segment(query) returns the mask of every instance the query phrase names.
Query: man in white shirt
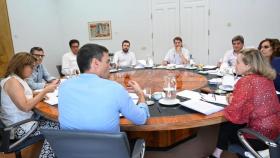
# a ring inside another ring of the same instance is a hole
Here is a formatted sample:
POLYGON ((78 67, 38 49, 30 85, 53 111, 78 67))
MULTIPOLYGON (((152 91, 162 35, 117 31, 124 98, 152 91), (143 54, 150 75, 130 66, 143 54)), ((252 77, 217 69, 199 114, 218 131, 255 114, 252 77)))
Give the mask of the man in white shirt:
POLYGON ((236 61, 237 56, 244 47, 244 40, 243 36, 239 35, 238 35, 232 38, 232 45, 233 49, 227 51, 224 56, 222 61, 220 69, 222 70, 230 68, 234 70, 235 69, 236 61))
POLYGON ((73 39, 69 41, 69 45, 71 50, 71 52, 69 52, 63 55, 62 60, 62 73, 65 75, 70 75, 74 73, 75 70, 75 74, 78 70, 79 72, 79 66, 78 68, 77 62, 76 60, 79 49, 79 41, 75 39, 73 39))
POLYGON ((134 53, 130 51, 129 50, 130 46, 130 42, 128 40, 124 40, 122 43, 122 50, 118 51, 119 52, 114 53, 113 62, 114 63, 116 67, 126 67, 135 66, 136 64, 136 58, 134 53))
POLYGON ((172 64, 180 65, 183 64, 188 64, 190 59, 190 53, 188 49, 184 48, 182 42, 182 38, 180 37, 176 37, 173 39, 174 47, 175 48, 171 48, 167 53, 165 57, 163 62, 162 63, 163 65, 172 64))

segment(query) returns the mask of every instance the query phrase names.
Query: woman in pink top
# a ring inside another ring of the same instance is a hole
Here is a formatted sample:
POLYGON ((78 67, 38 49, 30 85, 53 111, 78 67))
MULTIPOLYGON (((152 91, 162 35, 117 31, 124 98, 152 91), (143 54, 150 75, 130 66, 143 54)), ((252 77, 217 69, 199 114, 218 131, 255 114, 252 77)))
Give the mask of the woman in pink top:
MULTIPOLYGON (((217 147, 212 156, 219 158, 223 150, 227 150, 229 144, 241 144, 238 139, 237 134, 237 130, 244 127, 250 128, 273 140, 279 136, 280 132, 280 105, 275 90, 273 81, 276 76, 275 71, 271 68, 269 63, 257 49, 244 49, 237 57, 236 71, 238 74, 243 76, 237 83, 232 94, 228 95, 229 106, 224 109, 224 116, 229 122, 221 124, 218 140, 217 147)), ((257 150, 261 150, 266 148, 266 146, 252 137, 248 137, 250 144, 257 150)))

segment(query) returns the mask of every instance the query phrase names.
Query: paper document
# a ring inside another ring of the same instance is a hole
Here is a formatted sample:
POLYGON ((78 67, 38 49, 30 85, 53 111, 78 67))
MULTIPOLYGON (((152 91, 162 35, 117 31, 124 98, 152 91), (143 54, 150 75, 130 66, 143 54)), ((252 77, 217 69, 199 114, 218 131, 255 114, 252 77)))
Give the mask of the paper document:
POLYGON ((52 105, 58 104, 58 90, 53 91, 55 92, 49 93, 46 94, 47 97, 48 98, 43 101, 49 104, 52 105))
POLYGON ((200 93, 194 91, 188 90, 184 90, 182 91, 177 93, 177 95, 185 98, 193 99, 197 99, 197 100, 201 99, 201 97, 200 93))
POLYGON ((202 94, 202 98, 200 99, 202 99, 209 102, 221 104, 226 105, 228 105, 228 103, 226 99, 226 96, 223 96, 215 94, 202 94))
POLYGON ((218 106, 217 106, 213 104, 199 100, 194 100, 193 99, 183 102, 180 103, 181 105, 191 109, 197 111, 206 115, 209 115, 222 110, 225 108, 218 106))

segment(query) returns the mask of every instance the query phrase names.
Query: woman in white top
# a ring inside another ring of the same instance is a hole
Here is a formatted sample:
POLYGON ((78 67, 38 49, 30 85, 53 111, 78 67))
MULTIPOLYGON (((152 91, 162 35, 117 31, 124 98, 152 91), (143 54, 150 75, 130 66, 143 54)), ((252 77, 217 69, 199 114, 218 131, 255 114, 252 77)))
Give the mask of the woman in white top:
MULTIPOLYGON (((32 110, 36 104, 42 100, 46 93, 54 91, 57 87, 57 83, 50 84, 46 87, 33 98, 33 93, 31 89, 28 85, 25 79, 31 76, 36 60, 37 59, 27 52, 21 52, 14 55, 10 61, 6 72, 5 77, 1 82, 1 88, 2 86, 1 95, 0 118, 5 125, 8 126, 26 119, 33 117, 33 112, 32 110)), ((33 124, 24 124, 15 130, 15 138, 17 139, 21 138, 24 134, 28 132, 33 124)), ((58 124, 42 119, 40 122, 39 128, 58 128, 58 124), (52 127, 45 127, 49 125, 52 127)), ((41 153, 40 157, 43 157, 42 153, 48 154, 47 157, 54 157, 52 152, 45 151, 45 149, 50 150, 48 143, 44 143, 44 146, 41 153)), ((41 134, 37 130, 34 135, 41 134)))

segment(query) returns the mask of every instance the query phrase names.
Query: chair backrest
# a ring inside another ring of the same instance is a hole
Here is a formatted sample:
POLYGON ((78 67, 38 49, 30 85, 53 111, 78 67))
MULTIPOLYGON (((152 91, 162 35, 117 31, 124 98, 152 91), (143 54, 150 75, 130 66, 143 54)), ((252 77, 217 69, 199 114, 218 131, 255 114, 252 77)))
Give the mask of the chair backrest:
POLYGON ((129 145, 128 140, 126 134, 122 132, 118 133, 99 133, 83 131, 58 130, 46 130, 41 130, 41 131, 51 146, 54 151, 55 155, 59 158, 78 158, 76 157, 83 158, 106 158, 110 157, 117 158, 129 158, 131 154, 129 145))
POLYGON ((248 134, 253 136, 255 137, 262 142, 268 146, 270 158, 280 158, 280 136, 274 141, 267 138, 255 131, 251 129, 247 128, 242 128, 244 129, 239 129, 237 133, 239 139, 243 145, 244 149, 245 147, 244 151, 249 151, 253 156, 258 158, 262 158, 262 155, 261 155, 251 147, 251 146, 246 139, 244 135, 244 134, 248 134))
POLYGON ((61 78, 62 76, 63 78, 64 74, 62 74, 62 65, 56 65, 57 70, 61 78))

